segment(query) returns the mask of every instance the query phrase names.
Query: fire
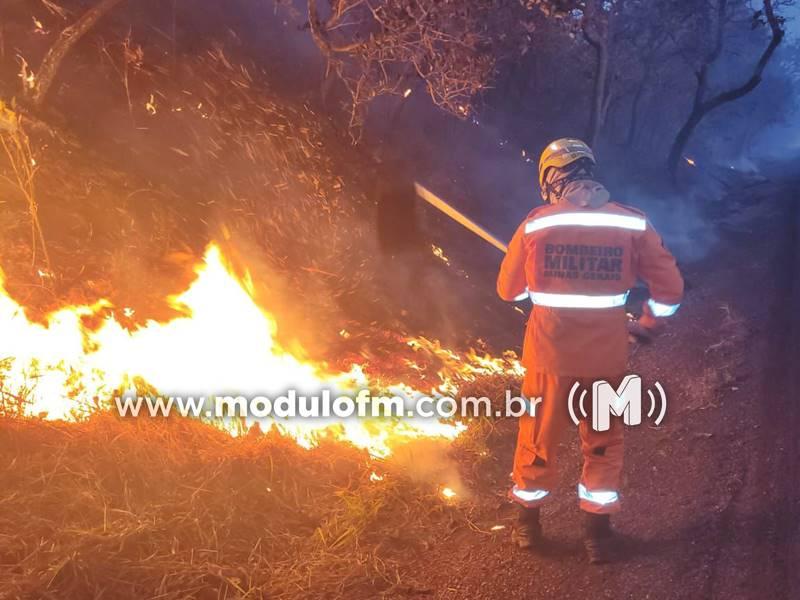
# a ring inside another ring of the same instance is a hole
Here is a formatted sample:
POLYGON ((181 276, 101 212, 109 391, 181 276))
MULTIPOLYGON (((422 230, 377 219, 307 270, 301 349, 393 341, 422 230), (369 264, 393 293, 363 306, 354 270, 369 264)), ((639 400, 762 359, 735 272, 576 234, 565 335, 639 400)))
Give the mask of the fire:
POLYGON ((450 266, 450 260, 444 253, 442 248, 433 244, 431 245, 433 255, 440 259, 441 261, 450 266))
MULTIPOLYGON (((218 246, 211 244, 196 269, 197 279, 183 292, 167 300, 183 315, 164 323, 149 321, 131 331, 115 320, 110 302, 101 301, 91 306, 68 306, 49 315, 44 325, 28 321, 23 308, 5 293, 3 275, 0 270, 0 361, 0 397, 28 399, 27 413, 53 419, 72 419, 88 411, 111 407, 111 399, 126 390, 155 390, 163 394, 214 394, 280 396, 290 389, 311 393, 326 388, 344 393, 365 388, 380 393, 413 395, 416 391, 401 382, 380 384, 370 381, 361 365, 356 364, 347 372, 332 370, 325 363, 306 360, 280 346, 276 338, 277 324, 274 315, 260 306, 254 299, 252 282, 248 273, 239 279, 227 266, 218 246), (85 325, 86 318, 104 315, 99 326, 92 329, 85 325)), ((389 455, 393 443, 412 438, 432 436, 454 439, 464 426, 427 419, 333 420, 311 419, 273 422, 305 448, 314 445, 322 434, 347 440, 377 456, 389 455)), ((521 367, 514 357, 494 358, 471 352, 463 355, 440 347, 438 343, 422 338, 407 341, 414 348, 434 353, 442 364, 436 384, 417 393, 452 394, 458 382, 493 373, 521 373, 521 367)), ((240 422, 222 424, 235 433, 240 422)))

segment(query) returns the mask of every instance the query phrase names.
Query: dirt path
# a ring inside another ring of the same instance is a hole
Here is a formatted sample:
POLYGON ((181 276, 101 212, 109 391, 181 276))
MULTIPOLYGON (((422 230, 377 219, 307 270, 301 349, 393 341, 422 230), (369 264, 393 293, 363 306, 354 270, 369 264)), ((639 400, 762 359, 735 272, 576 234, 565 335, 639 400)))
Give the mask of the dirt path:
POLYGON ((635 351, 631 371, 663 384, 671 402, 667 418, 660 428, 644 426, 628 431, 623 509, 614 524, 623 537, 624 563, 591 569, 582 554, 579 516, 573 491, 578 472, 577 445, 571 440, 559 498, 547 507, 543 521, 551 544, 548 556, 536 557, 511 547, 508 540, 515 513, 503 498, 515 425, 500 423, 493 471, 470 513, 474 528, 442 533, 442 540, 418 556, 408 575, 410 588, 424 596, 444 599, 627 598, 637 599, 800 598, 800 557, 798 443, 800 409, 797 405, 800 321, 800 266, 798 185, 765 183, 730 198, 731 205, 743 216, 722 226, 722 240, 710 257, 684 270, 691 289, 672 329, 655 344, 635 351))

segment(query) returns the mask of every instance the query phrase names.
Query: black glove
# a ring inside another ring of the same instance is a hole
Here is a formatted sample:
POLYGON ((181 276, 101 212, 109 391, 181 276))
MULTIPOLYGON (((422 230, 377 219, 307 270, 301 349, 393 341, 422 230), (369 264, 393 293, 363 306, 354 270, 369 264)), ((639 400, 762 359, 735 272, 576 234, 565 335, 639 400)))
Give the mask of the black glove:
POLYGON ((654 328, 649 328, 645 326, 638 320, 630 318, 627 323, 627 326, 630 342, 651 343, 658 333, 654 328))

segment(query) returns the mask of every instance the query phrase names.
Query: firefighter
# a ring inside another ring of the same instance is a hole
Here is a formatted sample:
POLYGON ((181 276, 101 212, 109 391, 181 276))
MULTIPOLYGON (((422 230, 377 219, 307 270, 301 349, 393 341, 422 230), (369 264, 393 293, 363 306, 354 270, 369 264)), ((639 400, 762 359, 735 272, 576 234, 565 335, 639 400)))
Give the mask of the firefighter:
MULTIPOLYGON (((595 159, 592 150, 581 140, 564 138, 548 144, 539 161, 539 184, 545 204, 531 211, 512 238, 498 275, 497 290, 502 299, 512 301, 528 295, 533 303, 525 334, 522 362, 527 369, 521 392, 528 398, 541 398, 534 415, 520 418, 510 498, 520 505, 520 516, 512 538, 523 549, 541 546, 540 508, 551 496, 557 481, 557 448, 565 430, 572 426, 567 405, 569 391, 576 382, 591 394, 593 381, 606 380, 616 389, 627 370, 628 333, 651 337, 663 327, 664 318, 675 313, 683 296, 683 281, 674 259, 642 211, 611 201, 608 191, 594 179, 595 159), (640 320, 629 323, 625 308, 627 294, 639 277, 651 291, 640 320)), ((586 552, 591 563, 608 562, 614 545, 609 516, 620 509, 619 485, 623 459, 623 429, 620 419, 612 418, 609 431, 593 431, 590 420, 581 421, 578 430, 584 463, 578 489, 579 506, 584 516, 586 552)))

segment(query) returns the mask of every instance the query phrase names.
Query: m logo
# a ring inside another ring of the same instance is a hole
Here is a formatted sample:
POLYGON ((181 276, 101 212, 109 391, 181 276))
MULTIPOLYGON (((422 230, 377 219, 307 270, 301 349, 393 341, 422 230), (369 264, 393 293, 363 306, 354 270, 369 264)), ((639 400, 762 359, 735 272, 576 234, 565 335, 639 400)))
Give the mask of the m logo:
MULTIPOLYGON (((600 432, 609 430, 611 425, 611 416, 622 417, 624 424, 634 426, 642 423, 642 385, 641 378, 637 375, 627 375, 615 390, 609 382, 602 380, 592 383, 592 411, 591 420, 593 429, 600 432)), ((580 388, 580 382, 576 382, 570 390, 568 401, 568 407, 571 419, 577 426, 581 420, 577 415, 575 409, 576 393, 580 388)), ((665 416, 667 403, 664 390, 660 383, 656 382, 654 386, 659 394, 660 411, 654 420, 655 425, 659 425, 665 416)), ((588 419, 588 415, 585 409, 584 402, 587 390, 583 389, 577 401, 582 419, 588 419)), ((652 418, 655 413, 657 401, 651 389, 646 391, 650 400, 650 405, 647 417, 652 418)))

